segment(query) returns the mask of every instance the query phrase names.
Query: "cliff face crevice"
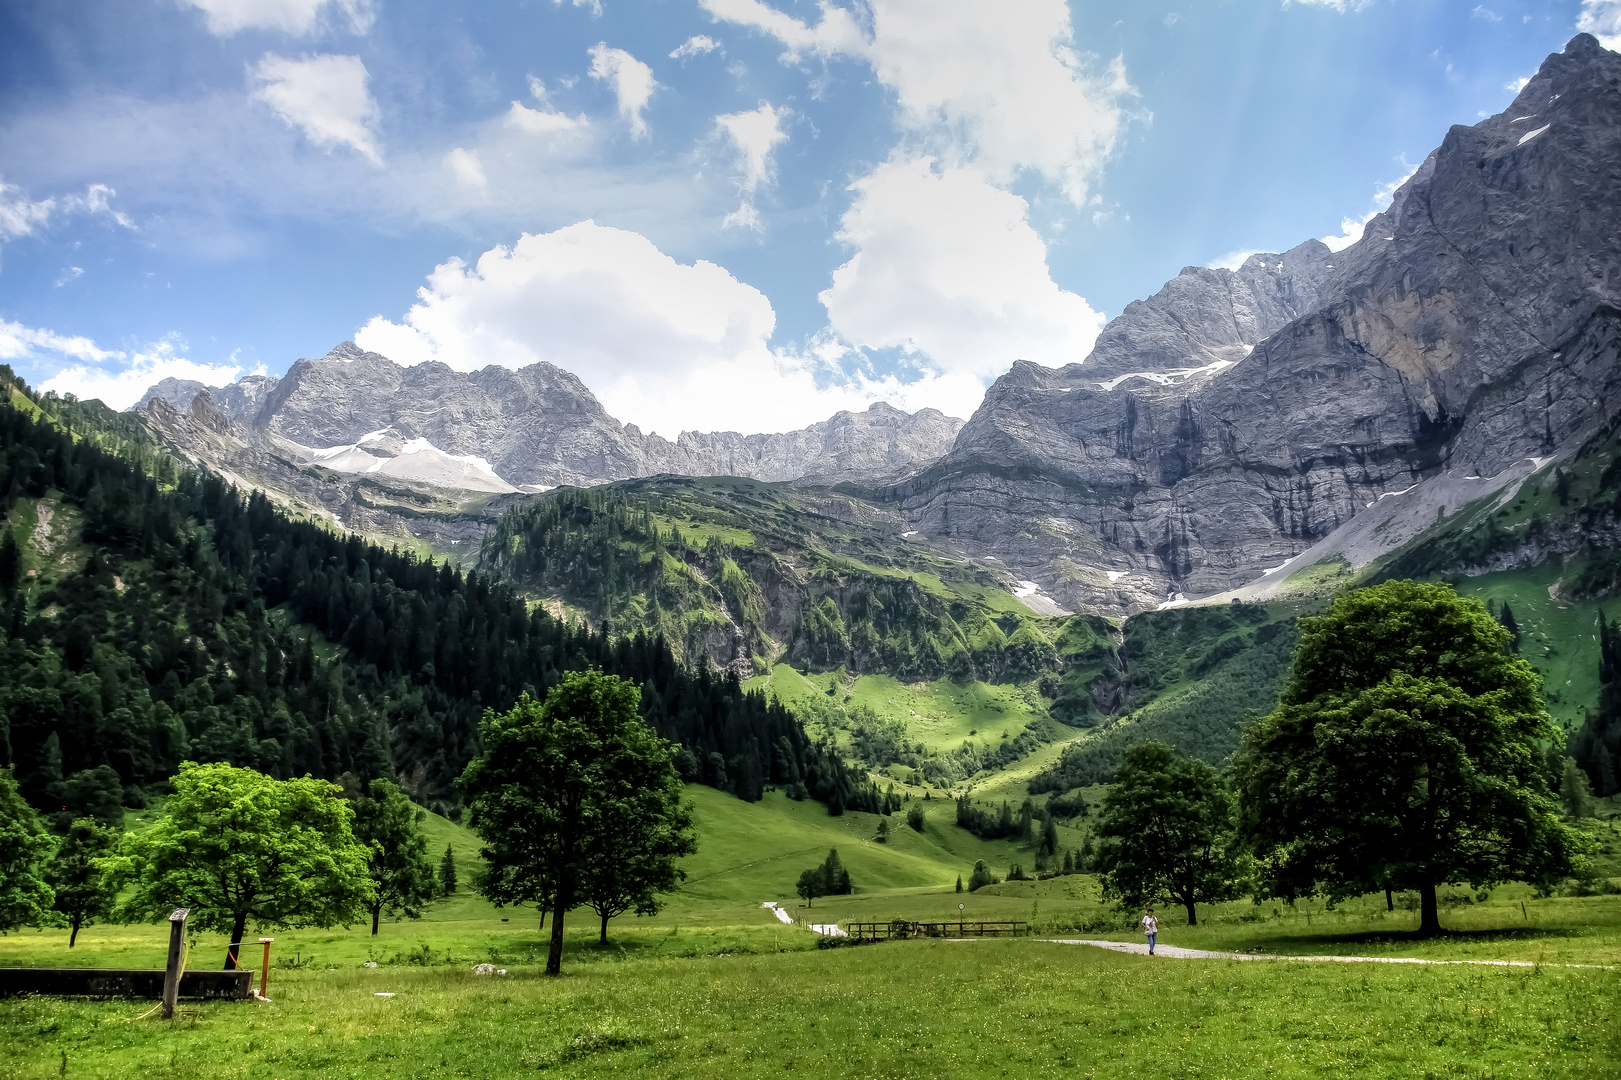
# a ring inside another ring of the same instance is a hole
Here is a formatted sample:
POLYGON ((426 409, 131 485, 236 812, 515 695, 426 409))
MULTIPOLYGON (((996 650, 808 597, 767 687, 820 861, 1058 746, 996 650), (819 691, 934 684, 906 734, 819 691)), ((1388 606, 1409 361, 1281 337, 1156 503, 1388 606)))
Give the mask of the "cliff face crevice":
POLYGON ((978 554, 996 554, 1071 609, 1118 613, 1221 592, 1249 582, 1315 543, 1380 499, 1443 475, 1495 476, 1524 458, 1543 458, 1621 409, 1617 308, 1621 280, 1621 58, 1584 34, 1548 60, 1507 111, 1471 127, 1455 127, 1355 245, 1335 254, 1314 241, 1282 254, 1254 255, 1236 271, 1190 268, 1110 323, 1085 361, 1053 370, 1023 363, 996 383, 945 457, 887 492, 916 528, 978 554))

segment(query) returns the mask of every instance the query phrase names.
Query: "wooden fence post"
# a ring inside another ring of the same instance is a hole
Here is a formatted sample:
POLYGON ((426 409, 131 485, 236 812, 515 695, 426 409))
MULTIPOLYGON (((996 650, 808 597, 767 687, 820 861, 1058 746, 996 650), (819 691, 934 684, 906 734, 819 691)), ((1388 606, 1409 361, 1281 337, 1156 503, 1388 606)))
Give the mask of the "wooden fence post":
POLYGON ((165 1020, 173 1018, 178 995, 181 970, 181 961, 185 922, 189 914, 189 909, 174 909, 170 917, 171 931, 162 997, 162 1016, 165 1020))

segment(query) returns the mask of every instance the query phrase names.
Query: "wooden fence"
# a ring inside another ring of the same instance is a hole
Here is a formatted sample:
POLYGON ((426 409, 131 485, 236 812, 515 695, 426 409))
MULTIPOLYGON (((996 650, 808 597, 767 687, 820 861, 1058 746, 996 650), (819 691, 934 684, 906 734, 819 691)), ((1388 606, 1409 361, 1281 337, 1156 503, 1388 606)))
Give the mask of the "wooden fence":
POLYGON ((920 922, 904 920, 893 920, 886 922, 847 922, 843 927, 852 938, 875 940, 922 938, 957 938, 1011 936, 1024 936, 1028 934, 1028 924, 1021 921, 972 921, 920 922))
MULTIPOLYGON (((162 995, 165 973, 164 969, 32 968, 0 968, 0 999, 29 993, 59 996, 125 997, 157 999, 162 995)), ((252 993, 253 971, 235 970, 186 970, 180 977, 178 991, 180 997, 196 999, 248 999, 252 993)))

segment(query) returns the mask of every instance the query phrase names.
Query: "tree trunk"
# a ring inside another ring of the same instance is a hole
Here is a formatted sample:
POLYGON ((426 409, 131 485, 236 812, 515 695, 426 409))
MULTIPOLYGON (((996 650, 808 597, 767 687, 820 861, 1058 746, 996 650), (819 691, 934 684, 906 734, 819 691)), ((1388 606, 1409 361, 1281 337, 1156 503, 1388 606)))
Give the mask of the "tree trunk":
POLYGON ((1185 901, 1184 904, 1187 914, 1187 925, 1192 926, 1197 925, 1195 903, 1191 901, 1185 901))
POLYGON ((81 916, 75 915, 72 919, 69 945, 70 949, 74 947, 78 930, 81 924, 81 916))
POLYGON ((600 914, 600 936, 599 945, 604 947, 608 945, 608 940, 607 931, 609 919, 608 914, 600 914))
POLYGON ((379 929, 379 921, 380 917, 381 903, 377 901, 372 908, 372 923, 371 936, 377 936, 379 929))
POLYGON ((1385 890, 1385 894, 1387 903, 1387 912, 1393 912, 1394 908, 1393 901, 1393 893, 1391 888, 1387 887, 1385 890))
POLYGON ((1421 904, 1421 924, 1419 929, 1420 935, 1429 935, 1438 934, 1441 929, 1438 918, 1438 910, 1436 886, 1433 882, 1426 882, 1420 886, 1421 904))
POLYGON ((227 956, 224 966, 224 970, 233 970, 237 968, 236 953, 240 949, 248 915, 244 912, 236 915, 232 934, 227 949, 227 956))
POLYGON ((565 910, 563 901, 560 896, 554 903, 552 932, 549 948, 545 974, 549 976, 559 976, 561 972, 561 959, 565 910))

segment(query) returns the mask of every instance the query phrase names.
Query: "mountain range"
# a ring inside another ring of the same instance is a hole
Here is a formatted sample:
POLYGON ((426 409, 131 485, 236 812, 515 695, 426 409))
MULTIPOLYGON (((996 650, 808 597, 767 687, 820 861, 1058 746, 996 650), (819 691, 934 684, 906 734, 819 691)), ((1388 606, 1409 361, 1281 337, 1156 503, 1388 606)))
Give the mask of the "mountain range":
POLYGON ((283 378, 251 377, 219 390, 168 380, 152 388, 138 407, 177 449, 226 473, 328 511, 346 524, 446 545, 475 543, 493 515, 528 492, 670 473, 832 486, 882 506, 906 535, 1001 571, 1052 610, 1120 614, 1233 594, 1269 595, 1327 563, 1359 570, 1420 539, 1469 506, 1510 498, 1528 476, 1561 468, 1619 415, 1621 384, 1621 58, 1584 33, 1546 61, 1503 114, 1451 130, 1354 244, 1336 253, 1314 240, 1279 254, 1254 254, 1235 270, 1191 267, 1107 324, 1090 355, 1060 368, 1015 362, 965 424, 929 409, 910 415, 882 404, 783 435, 682 434, 673 442, 612 419, 576 376, 548 364, 463 373, 435 363, 406 368, 346 342, 321 359, 297 361, 283 378))

